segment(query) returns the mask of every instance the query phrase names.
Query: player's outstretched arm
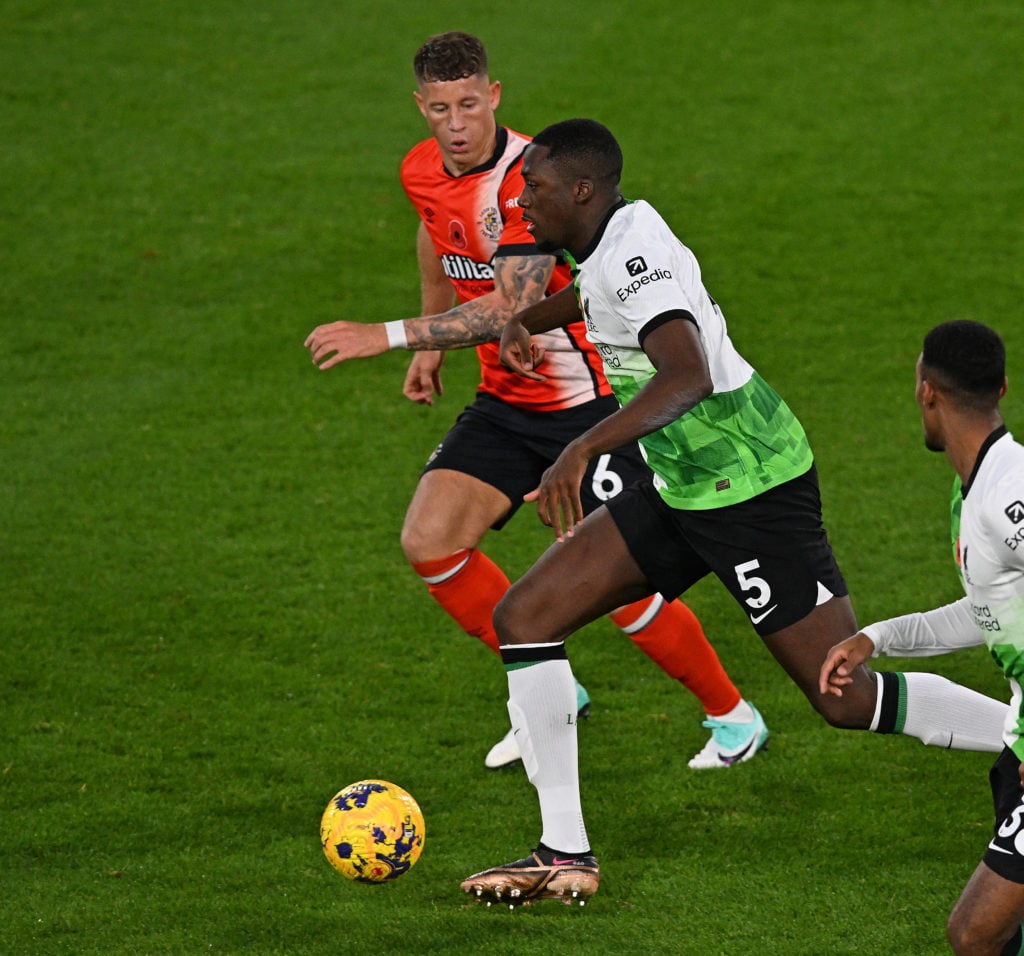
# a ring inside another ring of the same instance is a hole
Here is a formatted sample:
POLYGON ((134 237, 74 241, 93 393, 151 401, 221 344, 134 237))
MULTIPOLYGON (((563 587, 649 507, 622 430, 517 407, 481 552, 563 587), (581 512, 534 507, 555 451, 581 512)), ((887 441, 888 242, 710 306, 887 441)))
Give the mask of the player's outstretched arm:
POLYGON ((307 338, 305 345, 311 351, 314 363, 325 370, 350 359, 370 357, 398 347, 421 351, 471 347, 498 339, 505 324, 512 316, 543 297, 554 266, 554 259, 549 256, 508 256, 495 259, 495 290, 441 313, 393 322, 371 324, 347 322, 334 322, 317 327, 307 338))
POLYGON ((831 694, 838 697, 843 696, 843 688, 853 682, 853 671, 872 656, 875 646, 871 638, 860 632, 832 647, 826 656, 819 673, 819 689, 822 694, 831 694))
POLYGON ((381 354, 389 350, 388 334, 384 324, 369 324, 345 321, 338 321, 316 327, 308 336, 304 344, 311 353, 313 362, 323 371, 347 360, 370 357, 381 354))
POLYGON ((494 260, 494 291, 461 304, 440 314, 424 316, 403 322, 409 349, 446 349, 470 347, 499 339, 505 325, 513 316, 544 298, 554 267, 554 257, 541 255, 501 256, 494 260))

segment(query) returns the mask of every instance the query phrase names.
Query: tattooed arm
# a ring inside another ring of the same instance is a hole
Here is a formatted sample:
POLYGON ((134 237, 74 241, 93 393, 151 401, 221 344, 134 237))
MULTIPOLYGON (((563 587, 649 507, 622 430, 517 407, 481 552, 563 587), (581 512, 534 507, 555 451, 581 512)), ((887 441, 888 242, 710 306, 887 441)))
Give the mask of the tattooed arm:
POLYGON ((337 322, 319 326, 308 336, 305 345, 310 351, 315 364, 324 370, 349 359, 374 356, 390 350, 393 336, 400 343, 404 334, 405 347, 418 351, 469 347, 499 338, 504 324, 519 311, 542 299, 554 268, 554 258, 546 255, 497 257, 494 261, 494 291, 436 315, 426 315, 411 319, 390 323, 390 334, 384 323, 370 324, 350 322, 337 322))
POLYGON ((472 346, 498 339, 505 324, 513 315, 543 298, 554 267, 554 259, 549 255, 499 257, 494 262, 494 291, 438 315, 426 316, 404 322, 409 349, 446 349, 472 346))

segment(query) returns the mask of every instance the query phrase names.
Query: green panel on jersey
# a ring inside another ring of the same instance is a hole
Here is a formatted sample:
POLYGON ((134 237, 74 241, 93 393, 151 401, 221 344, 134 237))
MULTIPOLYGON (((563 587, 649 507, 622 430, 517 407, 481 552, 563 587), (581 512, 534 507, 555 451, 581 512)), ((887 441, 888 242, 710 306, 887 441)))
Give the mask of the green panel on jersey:
MULTIPOLYGON (((705 510, 740 503, 807 472, 814 460, 802 426, 780 396, 755 372, 749 381, 736 390, 711 395, 675 422, 641 439, 647 461, 656 476, 656 486, 667 505, 683 510, 705 510)), ((620 403, 625 405, 647 383, 644 377, 620 376, 607 369, 609 381, 620 403)))
POLYGON ((960 477, 956 475, 953 481, 950 504, 951 534, 951 543, 954 561, 962 578, 962 573, 959 550, 959 542, 962 506, 963 506, 962 485, 960 477))
MULTIPOLYGON (((1024 649, 1003 643, 993 643, 990 648, 991 655, 1007 679, 1020 685, 1024 685, 1024 649)), ((1014 752, 1024 760, 1024 713, 1020 712, 1024 702, 1022 702, 1018 709, 1012 731, 1015 736, 1013 746, 1014 752)))

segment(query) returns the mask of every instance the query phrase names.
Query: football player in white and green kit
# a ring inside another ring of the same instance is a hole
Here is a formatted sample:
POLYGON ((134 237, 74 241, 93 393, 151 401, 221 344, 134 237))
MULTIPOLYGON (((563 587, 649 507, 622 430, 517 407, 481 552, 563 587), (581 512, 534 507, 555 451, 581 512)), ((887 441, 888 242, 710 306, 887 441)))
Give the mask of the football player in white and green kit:
POLYGON ((475 874, 461 884, 465 893, 513 904, 551 897, 583 901, 599 887, 599 867, 591 851, 580 803, 573 678, 565 650, 565 637, 615 607, 654 592, 677 596, 711 572, 731 591, 772 654, 827 721, 839 727, 903 733, 945 747, 998 751, 1006 705, 931 674, 906 674, 896 685, 884 686, 861 664, 841 697, 820 693, 817 676, 828 649, 858 629, 847 590, 824 531, 813 456, 797 417, 731 344, 721 311, 704 288, 696 259, 647 203, 625 201, 619 192, 622 155, 612 133, 592 120, 570 120, 544 129, 525 152, 520 207, 539 250, 562 250, 574 265, 575 283, 511 319, 502 334, 501 361, 522 374, 534 377, 531 336, 582 317, 622 407, 569 444, 525 500, 536 500, 541 518, 554 527, 558 540, 507 593, 493 613, 509 684, 509 711, 528 774, 538 793, 542 822, 541 841, 531 856, 475 874), (654 475, 583 518, 579 487, 589 461, 610 447, 639 439, 654 475))
POLYGON ((921 411, 926 447, 944 452, 956 472, 951 503, 953 552, 966 596, 953 604, 876 623, 838 645, 827 656, 821 672, 821 691, 842 695, 851 669, 873 655, 927 656, 985 644, 1010 683, 1011 699, 1003 729, 1004 747, 990 774, 995 814, 995 833, 952 913, 947 928, 950 943, 957 954, 1018 954, 1022 952, 1021 922, 1024 917, 1024 795, 1020 768, 1024 753, 1024 710, 1021 681, 1024 676, 1024 448, 1008 433, 998 407, 1006 388, 1004 343, 994 331, 978 322, 956 321, 936 326, 925 338, 916 373, 916 397, 921 411))

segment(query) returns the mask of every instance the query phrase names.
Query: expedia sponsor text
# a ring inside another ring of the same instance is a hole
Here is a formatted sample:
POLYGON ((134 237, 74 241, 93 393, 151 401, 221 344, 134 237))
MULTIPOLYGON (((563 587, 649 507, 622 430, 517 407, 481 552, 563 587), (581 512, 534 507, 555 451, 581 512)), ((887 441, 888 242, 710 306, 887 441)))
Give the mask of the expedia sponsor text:
POLYGON ((645 286, 664 279, 671 279, 672 275, 670 271, 663 269, 655 269, 655 270, 635 280, 627 285, 616 290, 616 293, 620 301, 624 302, 631 296, 637 293, 645 286))

